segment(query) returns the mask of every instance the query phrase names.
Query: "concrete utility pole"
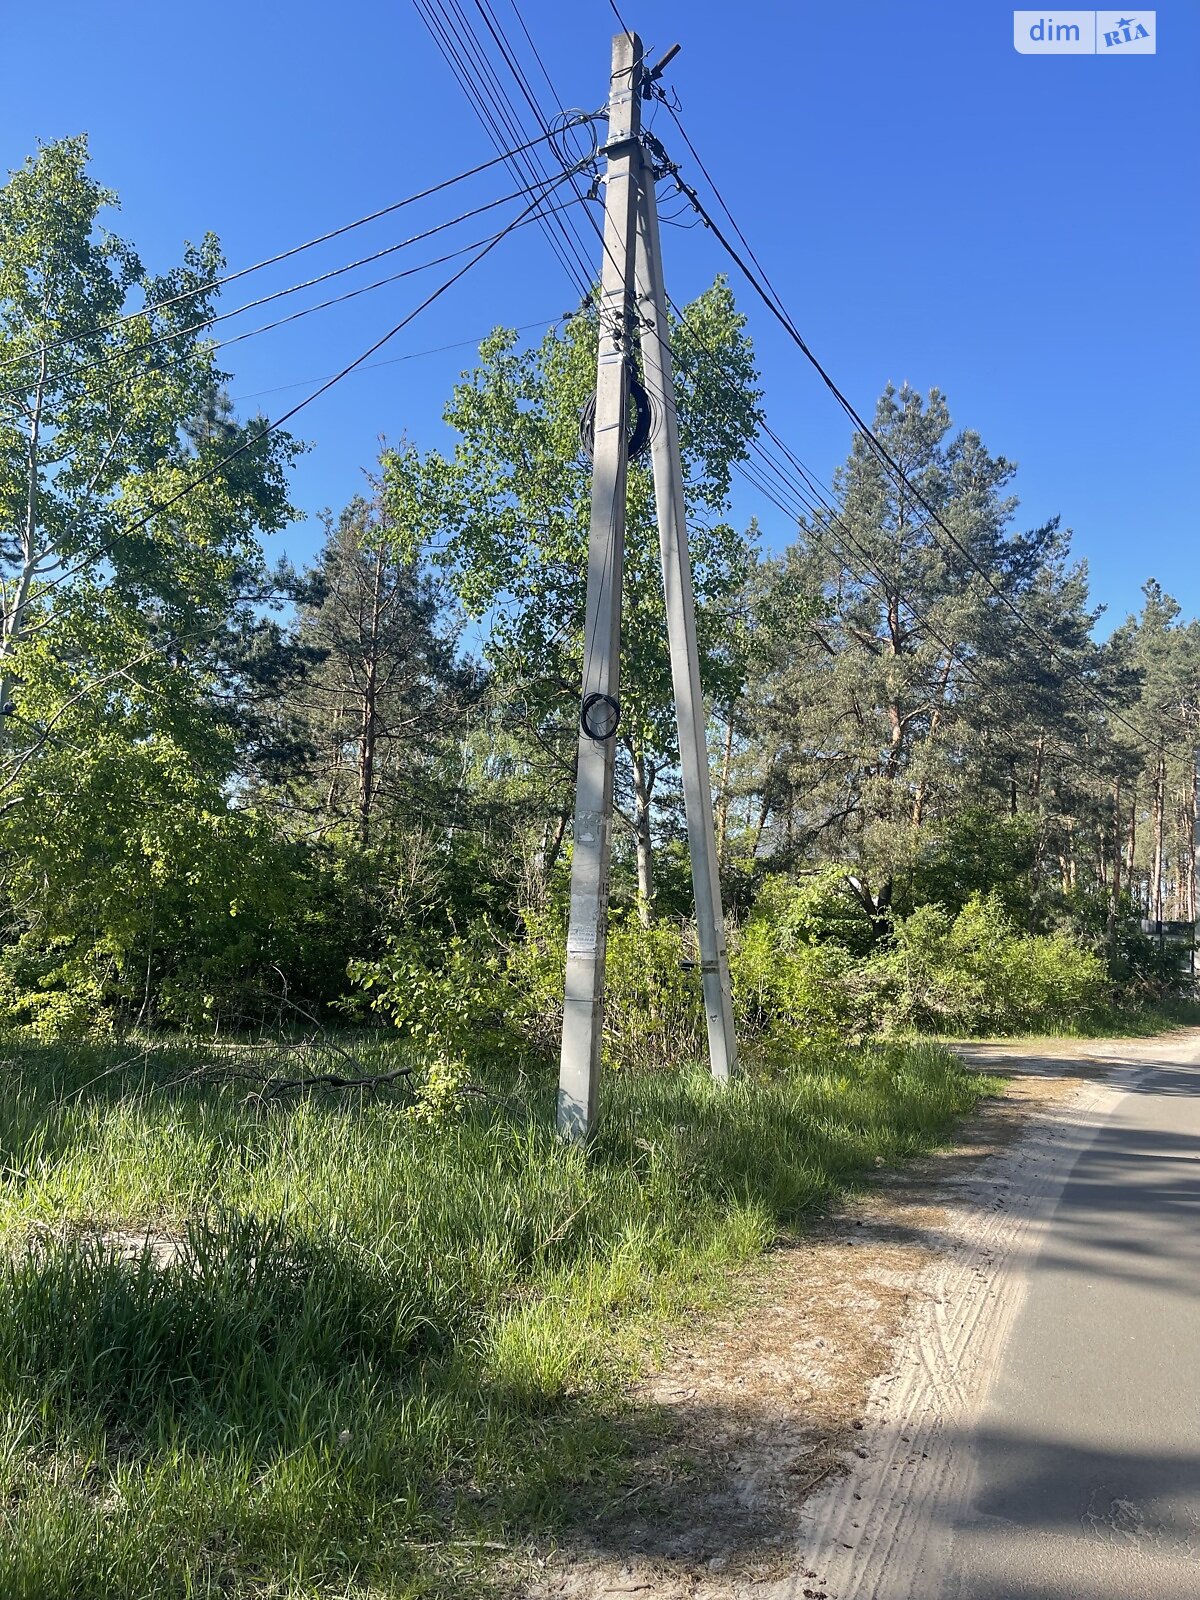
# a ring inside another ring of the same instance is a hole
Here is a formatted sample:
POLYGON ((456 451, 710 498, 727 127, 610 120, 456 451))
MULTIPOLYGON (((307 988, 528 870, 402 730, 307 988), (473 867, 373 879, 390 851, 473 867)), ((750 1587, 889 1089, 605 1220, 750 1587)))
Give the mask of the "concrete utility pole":
POLYGON ((636 261, 644 384, 657 419, 651 439, 653 469, 672 674, 676 706, 682 776, 711 1070, 715 1079, 729 1080, 736 1063, 736 1045, 707 751, 707 721, 702 695, 669 328, 653 171, 643 165, 643 180, 639 185, 636 261))
POLYGON ((598 1111, 616 729, 619 718, 619 659, 628 436, 628 370, 635 328, 639 323, 645 387, 656 416, 651 442, 665 597, 711 1064, 714 1077, 727 1081, 736 1065, 736 1048, 713 819, 677 421, 653 173, 644 160, 640 142, 640 100, 645 70, 638 36, 620 32, 613 39, 605 216, 581 715, 558 1110, 558 1130, 574 1140, 590 1134, 598 1111))
POLYGON ((627 365, 633 333, 633 262, 640 156, 642 46, 638 36, 621 32, 613 38, 608 121, 606 203, 599 311, 599 337, 581 707, 558 1104, 558 1131, 575 1140, 587 1137, 596 1119, 601 1051, 616 730, 619 713, 619 665, 627 463, 627 365))

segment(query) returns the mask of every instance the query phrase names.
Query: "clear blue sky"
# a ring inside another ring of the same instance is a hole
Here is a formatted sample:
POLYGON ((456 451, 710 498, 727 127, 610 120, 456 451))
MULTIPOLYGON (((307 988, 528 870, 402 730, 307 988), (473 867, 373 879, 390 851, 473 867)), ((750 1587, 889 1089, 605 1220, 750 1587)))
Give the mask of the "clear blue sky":
MULTIPOLYGON (((957 424, 977 427, 991 449, 1018 461, 1023 523, 1061 512, 1115 621, 1151 573, 1196 613, 1194 392, 1200 345, 1197 303, 1200 8, 1193 0, 1158 6, 1158 55, 1127 59, 1019 56, 1012 47, 1012 8, 986 0, 715 4, 622 0, 622 10, 656 55, 677 39, 683 47, 670 72, 691 134, 813 347, 862 410, 889 380, 945 390, 957 424)), ((97 175, 123 199, 117 226, 156 268, 171 264, 183 240, 216 231, 232 267, 253 261, 487 158, 487 142, 407 0, 260 5, 213 0, 202 9, 56 0, 46 7, 5 8, 0 161, 12 168, 41 140, 88 131, 97 175)), ((311 449, 296 473, 295 498, 308 516, 355 493, 383 435, 442 442, 441 404, 470 349, 394 362, 350 377, 296 420, 311 449)), ((300 382, 332 374, 400 318, 449 267, 234 346, 224 355, 241 408, 275 415, 306 393, 300 382)), ((519 233, 383 352, 397 357, 481 335, 493 325, 543 323, 570 308, 575 298, 539 233, 519 233)), ((756 338, 773 424, 826 480, 847 449, 848 429, 832 398, 734 276, 756 338)), ((602 104, 613 19, 605 0, 528 0, 521 10, 568 105, 602 104)), ((228 290, 228 305, 384 245, 511 187, 499 171, 228 290)), ((678 301, 698 291, 722 265, 719 247, 699 229, 665 233, 669 286, 678 301)), ((230 332, 403 264, 397 260, 226 326, 230 332)), ((791 537, 779 514, 744 492, 737 510, 759 513, 770 545, 791 537)), ((317 526, 309 519, 276 543, 300 559, 312 552, 317 526)), ((496 0, 497 13, 516 31, 510 0, 496 0)))

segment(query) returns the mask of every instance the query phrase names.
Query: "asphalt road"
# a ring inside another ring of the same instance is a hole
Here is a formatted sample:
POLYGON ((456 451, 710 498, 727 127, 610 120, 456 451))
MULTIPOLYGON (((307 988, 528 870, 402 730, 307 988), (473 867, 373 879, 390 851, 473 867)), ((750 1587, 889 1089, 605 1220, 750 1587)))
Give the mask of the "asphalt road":
POLYGON ((946 1545, 944 1570, 924 1572, 930 1600, 1200 1600, 1200 1066, 1166 1062, 1150 1067, 1090 1131, 1026 1271, 1025 1293, 996 1365, 983 1408, 967 1440, 970 1491, 946 1545))

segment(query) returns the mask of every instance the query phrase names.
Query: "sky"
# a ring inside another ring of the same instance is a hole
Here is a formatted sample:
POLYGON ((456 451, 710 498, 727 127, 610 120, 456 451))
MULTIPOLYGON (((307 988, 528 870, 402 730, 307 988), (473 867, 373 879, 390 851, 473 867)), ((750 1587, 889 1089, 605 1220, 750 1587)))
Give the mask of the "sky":
MULTIPOLYGON (((1184 0, 1157 9, 1157 54, 1129 57, 1017 54, 1011 8, 986 0, 832 0, 810 3, 620 0, 653 60, 679 42, 668 76, 690 136, 813 350, 863 413, 888 381, 945 392, 955 422, 1016 463, 1021 527, 1060 515, 1089 567, 1104 631, 1140 604, 1140 584, 1154 575, 1192 615, 1200 611, 1196 564, 1194 393, 1199 354, 1200 4, 1184 0)), ((471 168, 494 153, 409 0, 162 7, 126 0, 49 0, 41 7, 6 8, 0 33, 9 62, 43 61, 38 72, 8 72, 0 112, 0 165, 11 170, 42 142, 87 131, 96 178, 121 196, 111 223, 156 271, 175 263, 184 241, 216 232, 231 269, 251 264, 471 168)), ((272 552, 310 560, 320 540, 319 512, 359 493, 383 438, 447 446, 442 409, 478 338, 501 323, 535 340, 578 299, 538 229, 518 230, 378 352, 374 364, 337 383, 289 424, 310 447, 293 474, 299 522, 272 540, 272 552)), ((459 258, 220 351, 239 412, 277 417, 376 342, 461 263, 459 258)), ((825 482, 850 446, 846 417, 702 228, 665 228, 664 263, 671 298, 683 303, 726 268, 755 340, 772 426, 825 482)), ((345 264, 514 189, 501 167, 227 287, 223 310, 345 264)), ((515 0, 566 107, 603 105, 615 19, 606 0, 515 0)), ((403 253, 221 324, 223 338, 485 236, 520 209, 516 201, 403 253)), ((739 488, 734 514, 759 517, 766 548, 781 548, 793 535, 781 513, 739 488)), ((698 177, 664 113, 654 127, 689 178, 698 177)), ((532 67, 511 0, 493 0, 497 16, 532 67)))

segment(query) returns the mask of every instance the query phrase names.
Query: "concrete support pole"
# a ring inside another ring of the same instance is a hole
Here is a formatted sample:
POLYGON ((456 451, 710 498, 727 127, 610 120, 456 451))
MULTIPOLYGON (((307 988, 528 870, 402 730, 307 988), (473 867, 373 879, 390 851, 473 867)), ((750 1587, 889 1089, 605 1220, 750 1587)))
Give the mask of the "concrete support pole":
POLYGON ((652 440, 652 456, 673 684, 676 703, 681 769, 692 871, 711 1070, 715 1079, 728 1080, 736 1066, 736 1045, 708 762, 707 723, 702 695, 671 350, 653 172, 647 169, 639 186, 636 264, 644 384, 656 417, 652 440))
POLYGON ((619 696, 619 661, 627 463, 627 362, 633 336, 633 263, 640 150, 642 47, 637 36, 622 32, 613 38, 608 127, 605 222, 599 310, 599 336, 581 710, 557 1121, 560 1134, 575 1140, 587 1138, 597 1117, 602 1034, 615 749, 615 706, 619 696))

